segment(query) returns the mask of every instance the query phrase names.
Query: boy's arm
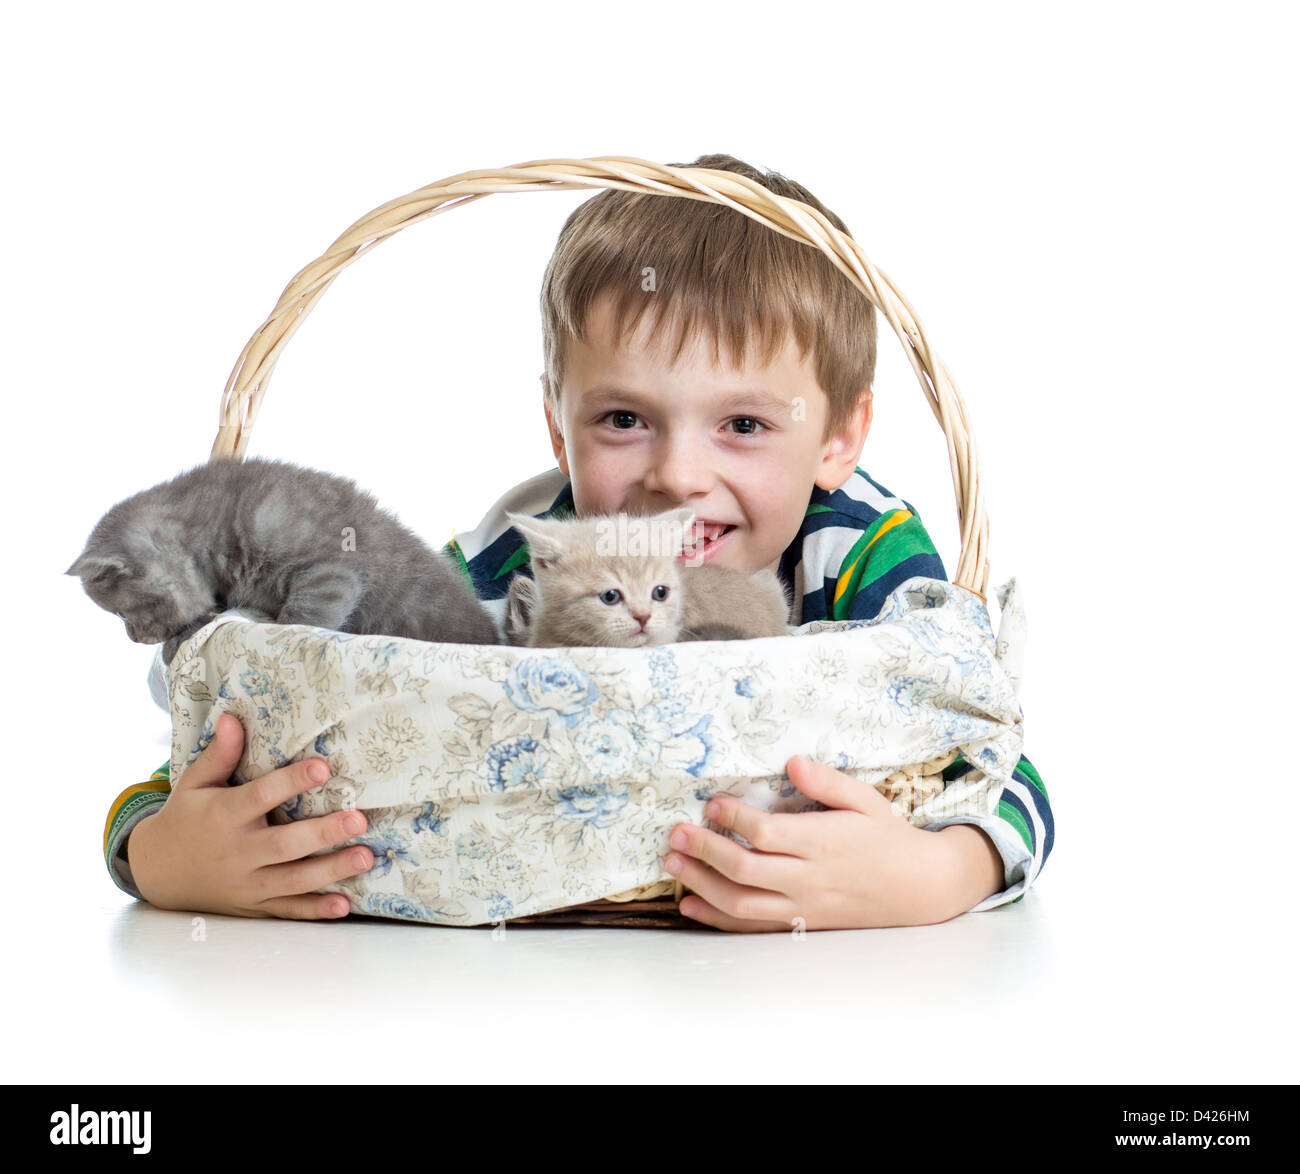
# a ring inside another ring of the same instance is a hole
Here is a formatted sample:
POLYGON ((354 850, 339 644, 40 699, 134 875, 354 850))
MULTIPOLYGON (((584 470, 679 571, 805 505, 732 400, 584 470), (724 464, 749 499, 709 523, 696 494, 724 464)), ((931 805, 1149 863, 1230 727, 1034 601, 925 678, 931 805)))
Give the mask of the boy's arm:
POLYGON ((144 899, 134 881, 127 855, 127 846, 132 829, 143 819, 157 812, 165 802, 170 791, 170 760, 160 766, 146 782, 132 785, 123 791, 112 803, 105 825, 104 840, 105 859, 111 878, 121 890, 140 900, 144 899))
MULTIPOLYGON (((1002 863, 1002 883, 966 908, 978 912, 1019 900, 1041 870, 1053 846, 1054 826, 1046 789, 1034 765, 1022 756, 1001 796, 995 817, 963 816, 926 825, 925 830, 938 833, 953 827, 978 828, 985 836, 972 837, 965 832, 955 862, 959 872, 956 882, 963 893, 980 892, 989 877, 990 849, 996 849, 1002 863)), ((832 619, 875 619, 890 594, 907 579, 917 575, 948 581, 941 559, 915 510, 907 503, 908 508, 886 512, 864 532, 839 562, 839 574, 826 610, 832 619)), ((960 756, 942 773, 946 784, 975 769, 960 756)))
MULTIPOLYGON (((1053 847, 1054 825, 1046 788, 1032 762, 1022 755, 1009 783, 1004 786, 995 817, 964 816, 930 823, 924 830, 942 833, 947 829, 960 827, 977 828, 985 834, 1001 859, 1002 879, 997 889, 967 908, 971 911, 982 911, 1018 901, 1037 877, 1053 847)), ((958 882, 964 886, 978 888, 980 857, 971 849, 960 860, 961 874, 958 882)), ((946 784, 974 769, 959 755, 956 761, 942 772, 946 784)))
POLYGON ((954 824, 943 829, 941 839, 948 849, 953 871, 947 891, 955 915, 970 911, 986 898, 1001 891, 1004 886, 1004 867, 1001 855, 989 836, 977 827, 965 824, 954 824))

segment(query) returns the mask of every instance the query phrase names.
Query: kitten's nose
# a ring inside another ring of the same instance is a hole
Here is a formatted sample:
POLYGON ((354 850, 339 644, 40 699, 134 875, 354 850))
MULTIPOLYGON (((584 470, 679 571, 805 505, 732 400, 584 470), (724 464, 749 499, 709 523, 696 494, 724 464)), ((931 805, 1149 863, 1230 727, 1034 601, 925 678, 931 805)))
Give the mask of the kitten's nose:
POLYGON ((639 615, 634 613, 633 617, 639 624, 641 630, 644 631, 649 618, 649 614, 643 615, 639 615))

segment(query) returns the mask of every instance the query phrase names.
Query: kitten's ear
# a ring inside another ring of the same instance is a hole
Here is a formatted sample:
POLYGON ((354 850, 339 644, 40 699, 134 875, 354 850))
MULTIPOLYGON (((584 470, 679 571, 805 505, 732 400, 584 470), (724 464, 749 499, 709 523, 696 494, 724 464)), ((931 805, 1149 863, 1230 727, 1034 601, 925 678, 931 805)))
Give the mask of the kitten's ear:
POLYGON ((64 574, 78 576, 85 581, 91 581, 132 574, 131 567, 119 556, 103 554, 93 554, 88 551, 81 554, 64 574))
POLYGON ((571 523, 554 519, 538 519, 525 514, 507 512, 506 517, 527 541, 531 560, 536 564, 547 568, 563 554, 564 544, 561 539, 561 530, 571 523))

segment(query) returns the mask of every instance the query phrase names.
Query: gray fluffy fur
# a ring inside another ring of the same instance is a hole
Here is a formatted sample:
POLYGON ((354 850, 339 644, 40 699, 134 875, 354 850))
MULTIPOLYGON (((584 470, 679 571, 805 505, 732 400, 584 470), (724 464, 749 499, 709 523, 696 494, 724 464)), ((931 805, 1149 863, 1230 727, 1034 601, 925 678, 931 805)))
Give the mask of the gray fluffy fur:
POLYGON ((382 634, 435 642, 498 644, 496 629, 461 572, 442 552, 434 551, 351 480, 278 460, 213 460, 116 504, 97 522, 84 549, 65 574, 80 576, 86 592, 96 604, 122 618, 132 641, 148 644, 164 643, 164 659, 170 662, 180 642, 225 609, 247 608, 279 624, 301 624, 358 634, 382 634), (345 528, 351 528, 353 549, 346 549, 345 528))

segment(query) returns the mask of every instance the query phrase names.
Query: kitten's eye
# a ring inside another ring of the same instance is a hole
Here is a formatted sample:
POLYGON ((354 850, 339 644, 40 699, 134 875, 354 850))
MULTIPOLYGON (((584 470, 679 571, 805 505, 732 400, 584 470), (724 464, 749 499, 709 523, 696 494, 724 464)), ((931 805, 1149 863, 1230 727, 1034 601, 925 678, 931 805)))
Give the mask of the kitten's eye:
POLYGON ((669 589, 666 585, 660 585, 656 586, 652 591, 652 598, 657 601, 662 601, 668 597, 669 589))
POLYGON ((598 598, 608 605, 612 605, 620 601, 622 597, 621 592, 616 589, 610 588, 599 594, 598 598))

